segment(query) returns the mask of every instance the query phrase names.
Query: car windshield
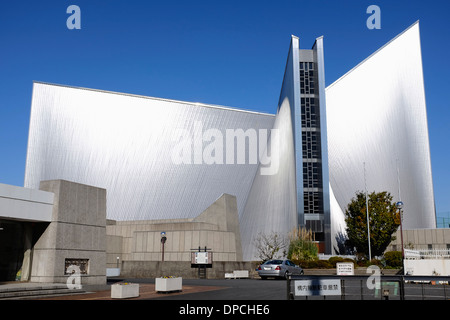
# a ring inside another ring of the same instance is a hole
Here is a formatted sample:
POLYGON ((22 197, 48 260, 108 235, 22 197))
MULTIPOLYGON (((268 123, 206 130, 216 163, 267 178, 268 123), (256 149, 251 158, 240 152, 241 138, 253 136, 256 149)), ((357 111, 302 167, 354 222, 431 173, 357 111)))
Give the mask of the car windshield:
POLYGON ((281 265, 283 261, 281 260, 270 260, 264 263, 264 264, 279 265, 281 265))

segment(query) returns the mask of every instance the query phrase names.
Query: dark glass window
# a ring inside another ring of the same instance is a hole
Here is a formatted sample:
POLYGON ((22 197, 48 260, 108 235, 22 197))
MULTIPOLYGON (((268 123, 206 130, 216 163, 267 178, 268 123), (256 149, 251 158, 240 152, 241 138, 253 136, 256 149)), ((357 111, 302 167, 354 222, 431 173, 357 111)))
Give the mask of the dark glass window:
MULTIPOLYGON (((302 141, 303 175, 304 199, 304 214, 318 214, 323 213, 322 174, 321 149, 320 116, 320 108, 318 108, 318 100, 310 95, 314 95, 317 81, 314 62, 300 62, 300 70, 301 113, 302 141)), ((307 222, 310 228, 317 232, 321 232, 322 229, 321 220, 307 222)))

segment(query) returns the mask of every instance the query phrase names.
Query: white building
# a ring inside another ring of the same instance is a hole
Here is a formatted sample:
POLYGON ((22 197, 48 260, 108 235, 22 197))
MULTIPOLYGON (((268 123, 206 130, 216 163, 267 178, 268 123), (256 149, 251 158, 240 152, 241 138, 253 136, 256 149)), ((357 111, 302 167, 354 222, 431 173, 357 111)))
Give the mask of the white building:
POLYGON ((25 181, 25 187, 37 189, 41 181, 62 179, 107 189, 107 218, 118 221, 195 218, 224 193, 236 196, 244 260, 255 260, 252 241, 259 232, 278 232, 286 234, 299 225, 315 231, 321 252, 332 253, 337 246, 336 239, 345 229, 343 213, 355 192, 365 188, 363 162, 366 167, 366 180, 369 191, 387 191, 404 202, 404 228, 435 228, 435 214, 419 31, 419 24, 415 23, 326 89, 323 38, 318 38, 311 50, 300 49, 299 38, 292 36, 278 107, 274 105, 274 115, 224 107, 34 82, 25 181))

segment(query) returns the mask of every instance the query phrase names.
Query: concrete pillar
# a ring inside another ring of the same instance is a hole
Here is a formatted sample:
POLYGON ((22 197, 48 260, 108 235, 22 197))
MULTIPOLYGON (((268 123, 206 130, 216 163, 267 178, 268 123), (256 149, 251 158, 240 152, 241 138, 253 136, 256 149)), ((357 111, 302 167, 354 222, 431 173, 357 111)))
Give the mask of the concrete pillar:
POLYGON ((51 222, 34 246, 31 276, 31 282, 44 282, 65 283, 69 277, 66 269, 69 264, 82 265, 81 284, 97 285, 106 283, 106 190, 94 187, 62 180, 41 181, 40 190, 51 192, 55 195, 51 222))

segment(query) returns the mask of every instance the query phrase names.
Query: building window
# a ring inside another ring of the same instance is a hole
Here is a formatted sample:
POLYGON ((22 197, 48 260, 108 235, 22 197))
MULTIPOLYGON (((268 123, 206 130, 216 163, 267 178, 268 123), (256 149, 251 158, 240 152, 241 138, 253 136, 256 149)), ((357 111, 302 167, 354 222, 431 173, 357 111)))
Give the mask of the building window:
POLYGON ((313 232, 323 232, 323 224, 321 220, 306 220, 305 226, 307 230, 311 230, 313 232))
POLYGON ((303 165, 303 187, 306 188, 322 188, 322 170, 321 163, 319 162, 304 162, 303 165))
MULTIPOLYGON (((315 66, 314 62, 300 62, 300 78, 301 108, 302 147, 303 169, 304 205, 304 214, 319 214, 323 213, 322 173, 321 150, 320 115, 319 100, 314 94, 317 81, 316 77, 315 66)), ((314 220, 311 222, 306 222, 310 228, 317 232, 321 229, 314 220)))
POLYGON ((316 104, 318 100, 313 98, 301 98, 301 124, 302 128, 315 128, 320 129, 320 110, 316 104))
POLYGON ((314 63, 312 62, 300 62, 300 90, 301 94, 315 94, 316 73, 315 72, 314 63))
POLYGON ((307 214, 319 214, 323 213, 323 203, 322 198, 323 196, 321 191, 305 191, 304 194, 304 213, 307 214))

